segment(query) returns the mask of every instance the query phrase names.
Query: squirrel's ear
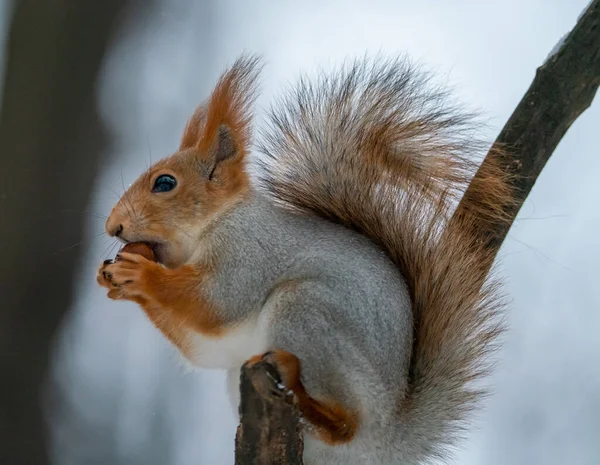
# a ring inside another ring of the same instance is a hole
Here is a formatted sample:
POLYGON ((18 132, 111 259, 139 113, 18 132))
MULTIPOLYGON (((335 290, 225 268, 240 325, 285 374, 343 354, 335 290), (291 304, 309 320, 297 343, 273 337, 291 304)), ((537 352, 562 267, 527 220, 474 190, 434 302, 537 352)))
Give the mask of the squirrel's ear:
POLYGON ((215 171, 223 161, 230 159, 242 158, 245 150, 237 146, 235 138, 230 129, 225 125, 221 125, 219 128, 215 143, 209 152, 209 159, 210 167, 208 173, 208 178, 211 179, 215 171), (239 158, 238 155, 242 155, 239 158))
POLYGON ((249 149, 251 141, 251 116, 252 106, 257 94, 256 83, 260 70, 259 60, 255 57, 240 57, 229 70, 222 75, 208 101, 197 109, 187 126, 182 139, 182 148, 190 147, 190 143, 195 140, 191 146, 195 147, 199 156, 215 170, 223 162, 227 160, 242 160, 249 149))
POLYGON ((193 147, 199 142, 206 117, 206 107, 204 103, 197 107, 197 108, 192 116, 187 123, 182 136, 179 148, 180 151, 186 149, 193 147))

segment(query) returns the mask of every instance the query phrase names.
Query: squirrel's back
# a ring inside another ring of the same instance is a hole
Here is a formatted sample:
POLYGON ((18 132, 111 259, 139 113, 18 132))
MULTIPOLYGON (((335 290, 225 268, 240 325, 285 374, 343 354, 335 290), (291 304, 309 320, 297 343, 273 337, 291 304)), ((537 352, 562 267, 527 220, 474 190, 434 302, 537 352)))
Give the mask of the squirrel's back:
POLYGON ((261 184, 272 200, 286 208, 322 217, 363 234, 384 250, 403 275, 410 294, 415 331, 406 390, 402 390, 391 409, 398 418, 393 443, 388 445, 392 456, 410 463, 444 455, 465 425, 469 413, 484 392, 471 384, 487 371, 486 358, 501 330, 501 301, 496 294, 497 283, 484 277, 493 254, 473 233, 477 215, 495 221, 502 218, 502 206, 511 195, 500 171, 480 172, 471 189, 478 194, 466 208, 469 214, 450 221, 454 206, 478 166, 474 156, 486 145, 478 138, 476 118, 450 102, 446 93, 432 86, 428 76, 415 70, 403 59, 388 61, 359 61, 336 73, 314 80, 303 79, 271 112, 270 123, 261 140, 260 175, 261 184))

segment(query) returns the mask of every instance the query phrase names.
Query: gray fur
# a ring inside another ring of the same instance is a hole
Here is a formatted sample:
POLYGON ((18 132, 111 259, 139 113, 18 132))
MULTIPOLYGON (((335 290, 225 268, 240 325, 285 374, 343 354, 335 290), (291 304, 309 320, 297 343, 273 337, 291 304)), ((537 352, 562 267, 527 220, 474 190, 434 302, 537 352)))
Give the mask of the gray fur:
MULTIPOLYGON (((388 446, 397 419, 394 407, 406 388, 412 341, 412 312, 408 292, 398 270, 381 250, 366 238, 345 228, 318 218, 287 212, 255 193, 250 200, 234 210, 216 226, 211 235, 218 238, 219 269, 209 292, 210 298, 221 303, 225 317, 235 321, 251 318, 261 312, 268 313, 271 348, 285 350, 295 354, 302 361, 302 381, 311 396, 333 398, 362 413, 360 431, 350 445, 332 447, 306 439, 306 465, 326 463, 396 463, 388 446), (290 290, 284 285, 291 280, 299 284, 290 290), (317 457, 332 454, 325 462, 317 457)), ((233 372, 231 382, 238 382, 233 372)))

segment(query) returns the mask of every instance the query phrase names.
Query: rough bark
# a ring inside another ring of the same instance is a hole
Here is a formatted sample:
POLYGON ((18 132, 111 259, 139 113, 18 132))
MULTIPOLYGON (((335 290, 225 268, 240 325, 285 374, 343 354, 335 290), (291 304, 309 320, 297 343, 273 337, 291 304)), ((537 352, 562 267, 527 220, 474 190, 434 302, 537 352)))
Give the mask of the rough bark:
POLYGON ((0 463, 14 465, 49 464, 41 399, 55 332, 70 303, 83 232, 84 214, 98 169, 105 138, 95 108, 95 82, 113 24, 124 2, 117 0, 96 2, 73 0, 22 0, 14 3, 13 16, 7 43, 7 58, 0 119, 0 257, 0 365, 2 372, 0 414, 0 463))
MULTIPOLYGON (((483 163, 491 163, 493 158, 500 157, 501 166, 510 174, 515 192, 514 202, 507 204, 505 209, 509 221, 496 224, 483 221, 476 225, 476 234, 497 252, 517 214, 543 168, 563 136, 578 116, 590 106, 600 82, 600 0, 595 0, 589 6, 557 52, 538 68, 535 79, 498 137, 483 163), (504 150, 495 150, 498 146, 504 150)), ((301 465, 301 438, 298 428, 298 412, 288 413, 289 408, 285 400, 271 395, 269 390, 258 390, 246 378, 266 375, 259 370, 254 373, 243 373, 241 387, 241 420, 236 441, 236 465, 262 464, 301 465), (288 456, 290 450, 295 452, 288 456)), ((465 202, 461 202, 456 210, 454 220, 465 214, 465 202)), ((464 196, 472 202, 473 190, 467 189, 464 196)), ((273 366, 261 368, 269 371, 272 376, 278 376, 273 366)), ((491 263, 484 265, 489 269, 491 263)))
POLYGON ((286 392, 281 387, 281 378, 275 367, 265 362, 261 362, 251 367, 243 367, 241 372, 240 383, 242 395, 239 411, 241 420, 237 430, 235 460, 235 465, 302 465, 302 458, 303 444, 299 419, 300 415, 296 402, 295 396, 286 392))

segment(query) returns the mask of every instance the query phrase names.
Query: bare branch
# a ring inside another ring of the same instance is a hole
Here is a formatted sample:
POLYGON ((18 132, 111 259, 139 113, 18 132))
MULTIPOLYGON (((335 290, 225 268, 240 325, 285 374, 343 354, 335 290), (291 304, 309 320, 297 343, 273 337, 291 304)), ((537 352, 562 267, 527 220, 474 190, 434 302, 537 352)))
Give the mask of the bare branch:
MULTIPOLYGON (((557 51, 549 56, 546 62, 538 68, 534 81, 502 130, 476 176, 485 171, 486 164, 499 162, 501 167, 512 176, 515 199, 505 209, 509 221, 492 224, 483 221, 475 222, 475 233, 487 241, 490 247, 498 251, 520 209, 545 165, 560 141, 574 121, 590 106, 600 83, 600 0, 594 0, 582 15, 574 28, 564 39, 557 51)), ((476 190, 468 188, 455 213, 454 220, 467 213, 464 205, 476 203, 476 190)))

